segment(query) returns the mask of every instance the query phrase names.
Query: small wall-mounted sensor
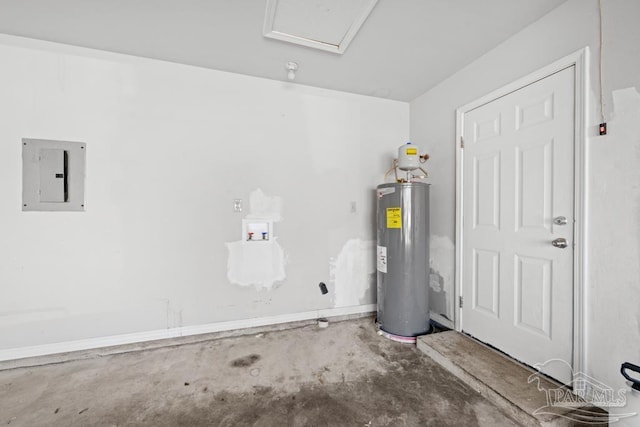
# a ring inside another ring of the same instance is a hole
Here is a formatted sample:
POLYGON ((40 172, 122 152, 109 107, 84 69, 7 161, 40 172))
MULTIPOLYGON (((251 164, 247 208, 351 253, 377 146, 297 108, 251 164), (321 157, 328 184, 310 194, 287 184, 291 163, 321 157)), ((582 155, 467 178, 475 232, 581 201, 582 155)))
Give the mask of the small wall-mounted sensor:
POLYGON ((22 142, 23 172, 23 192, 22 211, 85 211, 84 191, 86 150, 86 144, 79 142, 32 139, 23 138, 22 142))
POLYGON ((605 122, 606 123, 601 123, 599 126, 599 135, 606 135, 607 133, 607 123, 605 122))

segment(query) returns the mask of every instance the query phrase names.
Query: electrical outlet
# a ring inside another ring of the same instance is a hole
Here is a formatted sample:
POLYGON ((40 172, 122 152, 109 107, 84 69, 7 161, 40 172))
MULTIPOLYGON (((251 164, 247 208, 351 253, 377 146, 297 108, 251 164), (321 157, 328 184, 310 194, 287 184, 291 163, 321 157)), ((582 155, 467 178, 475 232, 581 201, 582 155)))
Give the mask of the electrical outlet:
POLYGON ((242 199, 234 199, 233 208, 234 212, 238 212, 238 213, 243 211, 243 203, 242 199))

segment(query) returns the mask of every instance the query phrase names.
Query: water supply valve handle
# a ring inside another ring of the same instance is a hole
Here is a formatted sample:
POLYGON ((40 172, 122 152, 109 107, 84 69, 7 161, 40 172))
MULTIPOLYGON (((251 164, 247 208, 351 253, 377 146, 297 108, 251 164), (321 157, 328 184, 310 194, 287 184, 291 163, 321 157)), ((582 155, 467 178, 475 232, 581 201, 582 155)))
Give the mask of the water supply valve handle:
POLYGON ((630 370, 640 374, 640 366, 635 365, 628 362, 626 362, 621 365, 621 373, 623 377, 632 383, 632 389, 640 392, 640 379, 632 378, 625 370, 630 370))

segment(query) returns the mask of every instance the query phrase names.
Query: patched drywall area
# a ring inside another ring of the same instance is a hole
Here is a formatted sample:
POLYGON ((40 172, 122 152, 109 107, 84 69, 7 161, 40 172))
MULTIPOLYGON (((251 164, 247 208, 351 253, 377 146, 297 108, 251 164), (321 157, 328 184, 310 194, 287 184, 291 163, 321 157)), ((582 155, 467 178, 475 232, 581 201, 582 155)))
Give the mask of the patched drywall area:
MULTIPOLYGON (((589 300, 598 302, 587 306, 590 328, 591 350, 588 355, 591 367, 602 381, 611 387, 629 390, 617 370, 622 362, 640 363, 640 167, 640 94, 635 86, 612 91, 611 117, 608 123, 608 135, 596 137, 590 142, 590 156, 593 160, 590 166, 590 209, 589 249, 591 261, 588 268, 589 300)), ((610 413, 640 411, 640 392, 626 391, 627 404, 626 408, 612 408, 610 413)))
MULTIPOLYGON (((278 242, 275 234, 272 229, 271 235, 253 240, 247 236, 243 230, 241 240, 226 243, 228 251, 227 278, 233 284, 244 286, 253 286, 258 290, 272 290, 276 284, 285 280, 286 276, 285 269, 285 255, 284 251, 278 242)), ((251 192, 249 199, 250 211, 245 218, 259 222, 264 221, 264 223, 273 224, 282 220, 282 198, 275 196, 268 196, 259 188, 251 192)), ((242 229, 240 224, 236 224, 238 228, 242 229)))
POLYGON ((286 277, 284 266, 285 262, 284 251, 275 239, 268 242, 253 243, 242 240, 234 242, 229 242, 226 244, 229 252, 227 277, 231 283, 243 286, 254 286, 259 290, 271 290, 277 282, 283 281, 286 277))
POLYGON ((454 245, 451 239, 446 236, 433 235, 430 239, 430 250, 429 301, 430 311, 440 315, 449 320, 453 321, 453 317, 449 313, 453 313, 454 279, 454 270, 455 258, 454 245))
POLYGON ((371 288, 375 287, 376 271, 374 263, 375 255, 375 241, 371 240, 351 239, 345 243, 337 257, 330 259, 330 282, 334 291, 334 307, 342 307, 353 306, 366 303, 369 303, 367 295, 371 288))
POLYGON ((270 220, 274 222, 278 222, 282 220, 282 198, 277 196, 269 196, 263 192, 260 188, 258 188, 250 193, 249 199, 250 207, 250 211, 246 218, 255 219, 261 219, 270 220))
MULTIPOLYGON (((618 113, 614 115, 612 122, 616 125, 621 121, 623 133, 621 137, 628 141, 633 152, 632 156, 634 165, 640 165, 640 94, 635 87, 612 92, 615 110, 618 113)), ((640 236, 640 168, 631 168, 635 175, 630 177, 631 191, 634 197, 630 201, 631 206, 630 213, 633 230, 628 230, 632 236, 640 236)), ((635 280, 629 287, 630 301, 635 305, 636 315, 631 317, 631 321, 635 321, 635 328, 630 329, 628 338, 637 341, 640 336, 640 304, 636 304, 640 299, 640 287, 635 280)), ((635 250, 628 254, 632 266, 631 277, 640 277, 640 266, 637 262, 640 258, 640 238, 636 238, 635 250)), ((640 363, 640 356, 636 361, 640 363)))

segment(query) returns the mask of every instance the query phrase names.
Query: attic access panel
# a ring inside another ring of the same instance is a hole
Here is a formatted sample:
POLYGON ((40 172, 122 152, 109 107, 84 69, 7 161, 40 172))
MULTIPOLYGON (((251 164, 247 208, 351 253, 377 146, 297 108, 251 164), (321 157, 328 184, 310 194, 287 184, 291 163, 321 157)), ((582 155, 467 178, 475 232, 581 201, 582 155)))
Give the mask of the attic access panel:
POLYGON ((348 46, 368 17, 378 0, 267 0, 267 3, 263 33, 266 37, 336 53, 340 54, 344 53, 348 46))

